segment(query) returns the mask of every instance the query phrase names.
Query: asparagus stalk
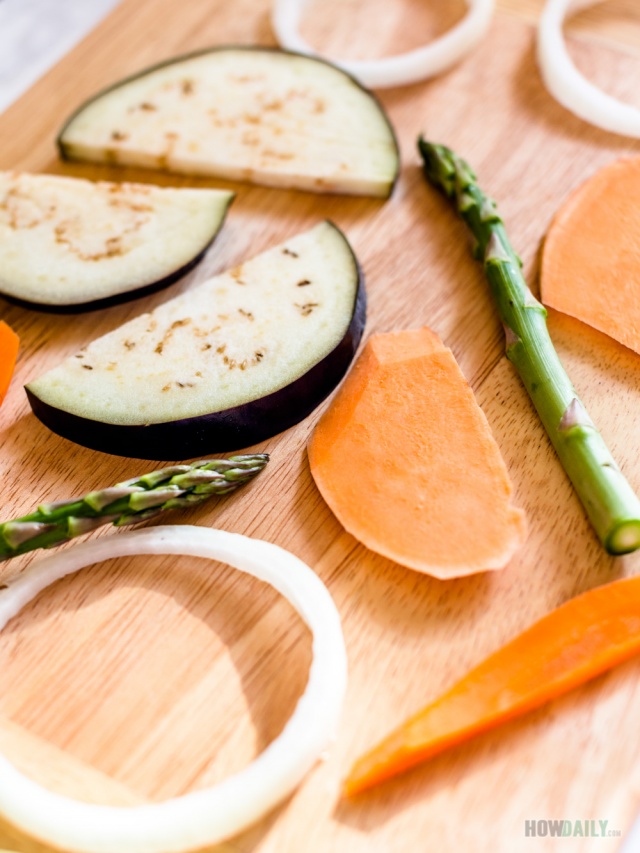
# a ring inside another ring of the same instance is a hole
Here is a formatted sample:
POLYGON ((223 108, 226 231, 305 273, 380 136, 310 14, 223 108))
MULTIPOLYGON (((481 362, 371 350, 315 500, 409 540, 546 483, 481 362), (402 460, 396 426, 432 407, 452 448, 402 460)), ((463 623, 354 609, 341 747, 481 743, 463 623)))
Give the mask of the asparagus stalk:
POLYGON ((486 276, 505 330, 507 358, 514 364, 529 394, 562 464, 573 485, 604 548, 611 554, 627 553, 640 548, 640 501, 618 467, 580 400, 560 361, 549 336, 546 320, 547 312, 528 287, 521 271, 521 262, 512 247, 494 201, 484 194, 476 182, 476 176, 467 163, 446 147, 429 143, 421 136, 417 145, 423 159, 426 178, 452 200, 475 238, 475 257, 483 262, 486 276))
POLYGON ((53 547, 108 523, 118 526, 133 524, 145 521, 167 510, 193 506, 213 496, 227 495, 245 484, 263 470, 269 460, 268 454, 231 456, 227 459, 204 460, 192 464, 178 465, 160 470, 119 483, 112 487, 88 493, 82 498, 40 504, 35 512, 12 521, 0 523, 0 561, 37 549, 53 547))

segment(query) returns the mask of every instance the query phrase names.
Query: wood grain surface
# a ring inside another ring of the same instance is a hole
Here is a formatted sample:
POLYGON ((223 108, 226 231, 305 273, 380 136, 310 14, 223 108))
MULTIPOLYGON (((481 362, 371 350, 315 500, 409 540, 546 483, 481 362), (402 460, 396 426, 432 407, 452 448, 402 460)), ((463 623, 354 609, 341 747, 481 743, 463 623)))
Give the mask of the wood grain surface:
MULTIPOLYGON (((399 183, 390 201, 321 196, 228 184, 239 193, 223 231, 202 265, 168 291, 127 305, 75 317, 40 314, 1 303, 0 313, 23 339, 17 372, 0 416, 2 517, 26 513, 41 500, 68 497, 144 472, 153 464, 87 451, 49 433, 31 414, 21 386, 81 345, 211 275, 330 216, 347 233, 366 271, 370 308, 367 332, 430 325, 452 348, 491 424, 530 522, 529 541, 504 571, 446 583, 424 577, 369 552, 343 531, 313 486, 304 447, 319 413, 257 448, 273 454, 268 471, 244 491, 229 499, 174 516, 174 521, 216 526, 277 542, 309 563, 327 584, 342 615, 350 665, 350 681, 343 723, 331 754, 286 803, 255 828, 218 849, 242 853, 404 853, 408 851, 614 851, 621 839, 526 839, 525 819, 608 819, 609 828, 626 831, 640 802, 640 663, 634 660, 546 708, 454 751, 350 803, 340 798, 340 780, 360 752, 538 617, 582 590, 640 570, 640 555, 614 559, 604 555, 503 350, 502 333, 479 267, 471 257, 464 229, 442 199, 421 179, 414 142, 419 130, 465 154, 500 205, 529 277, 535 279, 539 246, 551 218, 569 191, 606 162, 636 152, 638 143, 596 130, 568 114, 545 92, 534 64, 534 24, 543 0, 500 0, 498 13, 483 44, 456 69, 431 82, 383 92, 381 98, 398 132, 404 159, 399 183)), ((89 801, 125 804, 160 799, 203 787, 242 767, 281 730, 303 688, 310 659, 310 640, 287 604, 261 584, 199 559, 140 558, 109 562, 56 583, 0 633, 0 747, 14 763, 44 784, 89 801)), ((95 90, 158 59, 208 45, 227 43, 273 44, 266 0, 125 0, 98 28, 0 119, 0 167, 180 185, 205 183, 149 172, 60 164, 54 148, 55 133, 67 113, 95 90)), ((631 483, 640 490, 640 358, 577 322, 552 312, 549 327, 570 375, 631 483)), ((414 46, 459 18, 464 3, 371 0, 364 15, 360 0, 312 2, 303 30, 314 43, 336 53, 381 54, 414 46)), ((634 0, 611 0, 571 18, 570 50, 583 71, 609 91, 638 104, 640 13, 634 0)), ((2 822, 0 845, 29 853, 49 850, 2 822)), ((21 571, 31 556, 2 565, 0 580, 21 571)))

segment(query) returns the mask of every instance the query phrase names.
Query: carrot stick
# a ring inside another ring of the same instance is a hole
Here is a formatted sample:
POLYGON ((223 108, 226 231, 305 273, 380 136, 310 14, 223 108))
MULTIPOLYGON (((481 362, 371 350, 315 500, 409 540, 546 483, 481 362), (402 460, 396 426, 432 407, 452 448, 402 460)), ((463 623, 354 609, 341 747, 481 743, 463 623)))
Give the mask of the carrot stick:
POLYGON ((19 338, 15 333, 4 321, 0 321, 0 405, 1 405, 7 392, 14 370, 19 347, 19 338))
POLYGON ((355 763, 345 783, 345 792, 349 797, 394 776, 443 751, 538 707, 580 685, 640 652, 640 577, 633 577, 602 586, 574 598, 546 616, 488 658, 434 702, 413 716, 355 763))

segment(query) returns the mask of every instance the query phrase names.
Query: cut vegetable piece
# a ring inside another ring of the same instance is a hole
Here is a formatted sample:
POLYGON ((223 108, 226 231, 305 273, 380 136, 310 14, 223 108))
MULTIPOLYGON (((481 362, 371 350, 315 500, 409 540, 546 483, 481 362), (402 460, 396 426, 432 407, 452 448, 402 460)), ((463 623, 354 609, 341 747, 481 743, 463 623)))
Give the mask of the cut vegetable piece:
POLYGON ((269 185, 316 191, 386 196, 390 193, 399 169, 399 155, 394 133, 378 101, 345 72, 321 60, 267 48, 222 47, 170 60, 121 82, 87 102, 69 120, 58 138, 61 155, 69 159, 125 164, 198 175, 208 175, 269 185))
POLYGON ((640 190, 640 158, 617 161, 606 166, 575 190, 557 214, 544 241, 541 274, 541 295, 544 304, 585 322, 640 354, 640 304, 638 298, 640 286, 640 212, 637 201, 640 190))
POLYGON ((568 12, 595 5, 601 0, 547 0, 538 23, 537 56, 542 77, 549 92, 566 109, 585 121, 604 130, 640 139, 640 110, 635 106, 622 102, 603 91, 586 79, 573 62, 567 50, 563 34, 563 25, 568 12))
POLYGON ((10 384, 13 374, 19 349, 19 338, 15 333, 4 321, 0 321, 0 405, 2 405, 10 384))
POLYGON ((222 496, 232 493, 259 474, 270 460, 268 454, 255 454, 222 459, 202 460, 192 465, 178 465, 127 480, 111 487, 91 492, 80 498, 40 504, 37 510, 23 517, 0 524, 0 560, 5 560, 37 549, 53 547, 107 524, 119 526, 141 523, 169 510, 187 508, 216 496, 222 496))
POLYGON ((445 750, 542 705, 597 676, 640 652, 640 577, 635 577, 613 582, 578 596, 544 617, 478 666, 437 700, 413 716, 355 763, 345 784, 346 794, 353 795, 394 776, 445 750))
POLYGON ((219 190, 162 188, 148 185, 99 182, 49 175, 36 175, 0 172, 0 295, 25 305, 53 311, 88 310, 131 299, 169 285, 187 272, 200 260, 220 229, 233 194, 219 190))
POLYGON ((427 180, 443 192, 453 203, 475 239, 475 256, 484 261, 484 270, 505 330, 506 356, 516 367, 557 454, 576 492, 603 547, 611 554, 624 554, 640 548, 640 501, 619 468, 580 400, 558 357, 548 332, 545 308, 531 292, 521 271, 521 262, 512 247, 496 205, 481 189, 470 166, 449 148, 429 142, 421 137, 418 142, 427 180))
POLYGON ((443 579, 504 567, 526 536, 524 512, 511 506, 511 487, 506 469, 485 418, 449 349, 428 329, 373 336, 313 434, 308 449, 311 472, 322 495, 345 529, 369 548, 403 565, 443 579))
MULTIPOLYGON (((374 60, 333 60, 336 64, 357 78, 363 85, 380 88, 411 84, 434 76, 447 70, 473 49, 486 33, 494 11, 495 0, 467 0, 468 9, 464 17, 449 30, 424 46, 403 54, 374 60)), ((274 0, 272 15, 272 25, 279 43, 283 47, 309 55, 317 56, 321 53, 313 49, 299 34, 300 19, 308 0, 274 0)))
POLYGON ((325 585, 305 563, 276 545, 227 532, 187 525, 159 527, 101 538, 72 547, 31 565, 0 589, 0 629, 42 590, 58 579, 93 564, 116 557, 147 554, 189 555, 217 560, 270 584, 289 601, 313 633, 313 658, 305 691, 282 732, 250 765, 212 788, 199 790, 162 802, 130 807, 115 807, 79 802, 46 789, 17 770, 6 758, 0 755, 0 815, 38 839, 70 853, 181 853, 214 845, 247 828, 289 795, 304 778, 335 738, 346 691, 347 661, 339 615, 325 585))
POLYGON ((303 419, 335 388, 350 364, 360 340, 365 320, 365 291, 357 262, 344 235, 327 221, 240 266, 210 280, 104 336, 26 387, 34 413, 52 430, 87 447, 126 456, 175 460, 246 447, 282 431, 303 419))

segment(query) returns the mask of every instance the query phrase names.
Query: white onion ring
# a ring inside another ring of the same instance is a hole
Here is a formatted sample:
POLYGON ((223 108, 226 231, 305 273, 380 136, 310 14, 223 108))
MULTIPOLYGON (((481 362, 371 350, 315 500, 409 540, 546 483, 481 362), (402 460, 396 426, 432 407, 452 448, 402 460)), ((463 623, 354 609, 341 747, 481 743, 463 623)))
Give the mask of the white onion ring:
MULTIPOLYGON (((538 62, 545 85, 551 94, 561 105, 580 118, 604 130, 640 139, 640 110, 633 106, 622 102, 604 92, 588 81, 577 69, 568 54, 563 34, 563 24, 572 0, 547 0, 539 22, 537 45, 538 62)), ((594 4, 597 0, 582 0, 574 6, 585 7, 594 4)))
POLYGON ((334 738, 346 688, 347 662, 339 615, 325 586, 306 564, 277 545, 226 532, 188 525, 158 527, 99 538, 36 562, 0 592, 0 629, 43 589, 54 581, 87 566, 113 557, 142 554, 165 554, 188 555, 219 560, 268 583, 285 596, 313 632, 313 657, 307 686, 284 730, 248 767, 214 787, 158 803, 129 807, 116 807, 83 803, 47 790, 18 771, 7 759, 0 755, 0 814, 29 834, 72 853, 173 853, 215 844, 246 828, 278 803, 294 789, 334 738))
MULTIPOLYGON (((448 31, 425 46, 400 55, 375 60, 353 61, 329 59, 333 63, 349 73, 365 86, 372 88, 385 88, 418 82, 441 73, 460 60, 479 42, 486 32, 492 17, 495 0, 466 0, 468 7, 467 15, 448 31)), ((272 28, 281 47, 315 57, 328 58, 313 49, 298 33, 303 8, 310 0, 274 0, 272 11, 272 28)))

